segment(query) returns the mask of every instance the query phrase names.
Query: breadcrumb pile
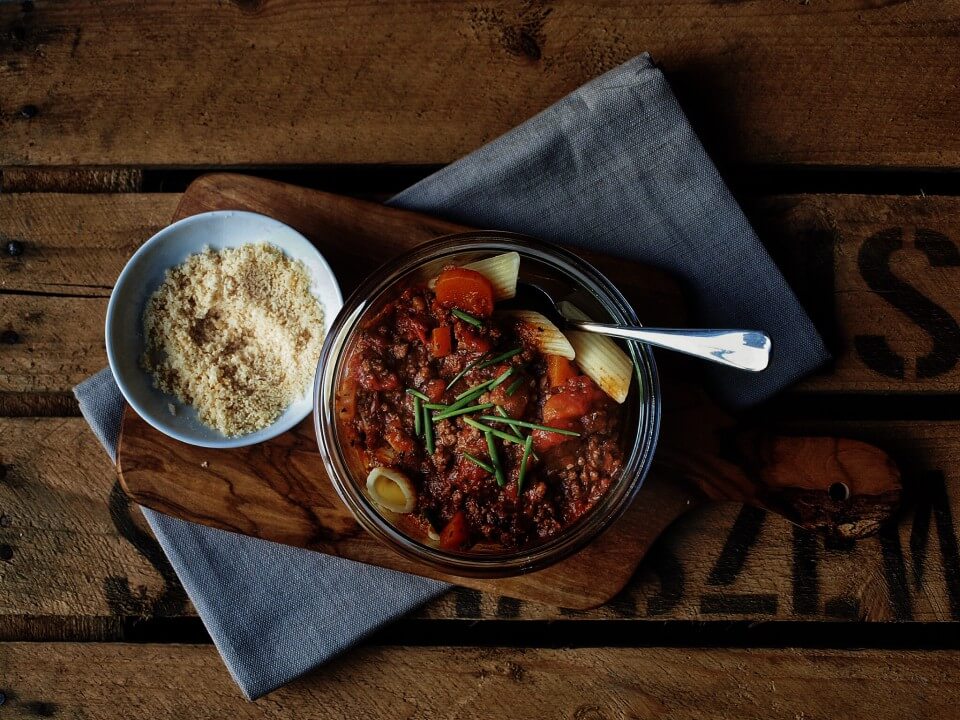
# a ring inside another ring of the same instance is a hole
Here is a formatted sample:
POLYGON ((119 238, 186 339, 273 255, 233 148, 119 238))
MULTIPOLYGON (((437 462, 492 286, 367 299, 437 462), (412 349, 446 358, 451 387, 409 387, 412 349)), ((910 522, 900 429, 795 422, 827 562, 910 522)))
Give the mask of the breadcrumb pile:
POLYGON ((157 388, 196 408, 201 421, 229 437, 251 433, 272 424, 293 401, 301 397, 310 385, 319 359, 324 333, 323 307, 310 291, 310 276, 302 262, 289 260, 277 247, 263 243, 215 251, 206 248, 167 272, 163 283, 149 299, 142 321, 147 345, 140 364, 152 374, 157 388))

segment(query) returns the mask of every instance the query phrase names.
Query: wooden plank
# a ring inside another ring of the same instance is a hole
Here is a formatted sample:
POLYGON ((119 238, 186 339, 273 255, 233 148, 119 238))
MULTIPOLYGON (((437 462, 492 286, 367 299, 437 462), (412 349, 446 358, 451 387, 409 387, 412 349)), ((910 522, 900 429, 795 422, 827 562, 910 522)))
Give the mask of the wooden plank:
MULTIPOLYGON (((835 544, 796 529, 780 517, 730 504, 710 506, 684 517, 657 543, 623 594, 599 609, 577 613, 533 603, 508 600, 470 590, 458 590, 430 604, 418 614, 423 618, 538 620, 560 618, 662 620, 960 620, 960 572, 956 517, 960 516, 960 423, 820 423, 797 430, 848 435, 886 447, 900 459, 915 503, 897 530, 855 543, 835 544)), ((117 628, 123 618, 191 617, 193 611, 139 514, 117 487, 113 468, 81 418, 0 418, 0 548, 7 546, 9 557, 0 563, 0 638, 12 638, 33 617, 88 622, 89 627, 117 628)), ((42 620, 30 632, 45 633, 42 620)))
POLYGON ((37 294, 106 297, 127 260, 140 245, 157 231, 169 223, 179 199, 177 194, 5 194, 0 194, 0 292, 24 292, 37 294), (7 245, 11 242, 18 243, 18 255, 10 256, 7 245))
MULTIPOLYGON (((960 198, 838 195, 806 195, 760 198, 748 204, 749 215, 835 352, 835 365, 799 385, 803 391, 955 393, 960 387, 960 295, 953 290, 960 281, 960 198)), ((12 239, 22 243, 23 254, 12 258, 0 251, 0 302, 6 314, 0 331, 12 330, 25 339, 17 345, 0 345, 0 389, 28 392, 62 392, 105 365, 101 324, 103 301, 124 263, 140 243, 168 222, 180 196, 171 194, 77 195, 0 195, 0 250, 12 239), (6 292, 92 296, 89 300, 54 301, 23 295, 2 295, 6 292), (38 360, 38 349, 51 347, 54 342, 62 355, 72 359, 66 368, 54 359, 38 360)))
POLYGON ((586 10, 573 0, 514 4, 504 1, 370 4, 279 1, 184 4, 133 3, 117 0, 92 5, 38 2, 0 4, 0 97, 4 97, 0 165, 183 165, 313 163, 430 163, 451 161, 527 118, 587 80, 647 49, 659 60, 710 149, 740 162, 945 167, 960 165, 956 116, 960 113, 959 2, 921 3, 818 3, 777 5, 690 0, 682 3, 610 2, 586 10))
POLYGON ((766 198, 759 213, 752 213, 758 230, 832 346, 836 359, 832 372, 822 373, 802 384, 804 390, 839 392, 891 391, 956 393, 960 387, 960 273, 960 197, 877 197, 853 195, 807 195, 766 198))
POLYGON ((58 716, 105 720, 128 717, 133 706, 138 716, 154 718, 281 718, 296 717, 433 718, 524 717, 542 715, 546 701, 556 717, 589 718, 660 717, 673 719, 868 717, 879 719, 951 717, 960 698, 960 653, 953 651, 705 649, 620 648, 536 649, 422 647, 363 647, 250 705, 243 699, 211 646, 167 645, 10 643, 0 645, 0 666, 5 667, 4 688, 12 717, 58 716))
POLYGON ((0 634, 10 638, 9 629, 19 627, 18 619, 34 617, 111 620, 123 617, 159 617, 192 613, 181 588, 140 513, 130 508, 118 489, 111 493, 116 478, 111 461, 81 418, 36 418, 0 421, 4 440, 0 452, 0 547, 5 548, 0 566, 0 618, 0 634))
POLYGON ((139 190, 142 184, 143 170, 136 168, 87 168, 79 167, 57 168, 22 167, 8 167, 3 170, 0 180, 0 192, 9 193, 35 192, 54 193, 94 193, 135 192, 139 190))
POLYGON ((44 297, 0 294, 0 314, 6 327, 0 333, 0 392, 26 392, 67 390, 107 364, 103 335, 103 324, 107 303, 106 297, 44 297))

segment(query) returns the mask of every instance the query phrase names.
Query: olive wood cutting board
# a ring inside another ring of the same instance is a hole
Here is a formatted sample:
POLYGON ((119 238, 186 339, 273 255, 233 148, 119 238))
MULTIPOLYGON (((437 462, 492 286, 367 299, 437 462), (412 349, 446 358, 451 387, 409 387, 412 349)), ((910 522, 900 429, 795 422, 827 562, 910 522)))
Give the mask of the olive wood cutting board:
MULTIPOLYGON (((875 531, 897 508, 901 489, 898 469, 884 451, 858 441, 828 437, 784 437, 741 426, 712 403, 697 382, 696 367, 674 354, 657 353, 663 389, 663 421, 656 463, 632 507, 604 534, 581 552, 547 569, 513 578, 483 579, 446 576, 400 556, 363 531, 340 500, 327 477, 317 447, 312 417, 273 441, 245 448, 214 450, 185 445, 153 429, 128 407, 124 414, 117 467, 123 487, 133 500, 157 511, 202 524, 505 595, 581 610, 605 603, 623 588, 654 541, 677 517, 706 501, 735 501, 770 509, 805 527, 849 539, 875 531)), ((215 174, 199 178, 186 190, 173 220, 211 210, 240 209, 264 213, 292 226, 317 245, 332 266, 346 295, 377 265, 413 246, 441 235, 470 229, 443 220, 364 201, 241 175, 215 174)), ((686 307, 679 283, 659 270, 577 251, 601 269, 629 297, 645 325, 685 325, 686 307)))

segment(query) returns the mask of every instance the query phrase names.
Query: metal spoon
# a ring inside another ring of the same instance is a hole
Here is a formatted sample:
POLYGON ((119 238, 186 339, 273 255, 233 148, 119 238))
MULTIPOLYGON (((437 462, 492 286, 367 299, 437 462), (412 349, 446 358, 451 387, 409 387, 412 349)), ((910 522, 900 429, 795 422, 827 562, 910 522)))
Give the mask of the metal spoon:
POLYGON ((510 304, 540 311, 561 326, 571 329, 638 341, 650 345, 678 352, 738 369, 756 372, 762 371, 768 366, 772 343, 768 335, 758 330, 708 329, 676 329, 650 328, 591 322, 568 319, 560 305, 546 289, 521 280, 518 284, 518 295, 510 304))

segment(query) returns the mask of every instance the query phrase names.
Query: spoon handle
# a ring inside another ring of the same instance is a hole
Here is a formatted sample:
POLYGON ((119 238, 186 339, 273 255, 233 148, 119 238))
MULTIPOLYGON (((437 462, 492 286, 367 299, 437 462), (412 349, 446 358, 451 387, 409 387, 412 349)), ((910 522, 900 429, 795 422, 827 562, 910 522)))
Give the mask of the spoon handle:
POLYGON ((739 369, 756 372, 764 370, 768 366, 772 340, 764 333, 759 331, 709 329, 670 329, 624 326, 581 321, 568 321, 568 326, 573 329, 633 340, 682 353, 739 369))

